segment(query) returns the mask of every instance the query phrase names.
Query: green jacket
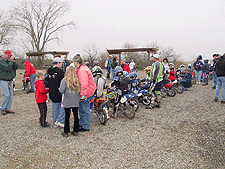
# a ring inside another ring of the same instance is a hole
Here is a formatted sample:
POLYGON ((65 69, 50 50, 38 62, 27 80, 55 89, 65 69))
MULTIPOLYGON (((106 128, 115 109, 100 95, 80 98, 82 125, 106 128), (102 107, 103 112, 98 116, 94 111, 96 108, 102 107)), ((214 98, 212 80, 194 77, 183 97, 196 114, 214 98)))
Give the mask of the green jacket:
POLYGON ((153 79, 155 78, 157 83, 158 82, 159 82, 163 80, 164 72, 164 67, 161 62, 157 61, 158 62, 154 62, 152 65, 150 74, 150 78, 153 79))
POLYGON ((17 63, 15 62, 10 61, 12 60, 6 60, 6 59, 2 57, 1 59, 0 57, 0 80, 3 81, 12 81, 13 79, 16 75, 16 71, 18 68, 19 67, 17 63))

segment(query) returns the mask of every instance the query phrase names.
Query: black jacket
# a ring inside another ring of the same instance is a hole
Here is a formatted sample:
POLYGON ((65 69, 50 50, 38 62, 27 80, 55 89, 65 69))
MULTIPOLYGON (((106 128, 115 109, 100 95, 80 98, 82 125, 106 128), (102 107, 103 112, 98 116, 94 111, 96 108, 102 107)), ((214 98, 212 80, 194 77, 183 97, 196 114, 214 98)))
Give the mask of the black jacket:
POLYGON ((49 68, 47 77, 45 78, 47 79, 45 79, 48 84, 49 88, 49 94, 50 98, 52 101, 53 102, 61 102, 62 100, 62 95, 59 91, 58 88, 60 87, 60 83, 63 78, 64 78, 64 74, 63 70, 57 67, 53 67, 49 68))
POLYGON ((216 70, 216 73, 217 77, 225 76, 225 56, 221 56, 220 58, 216 63, 216 68, 215 66, 216 70))

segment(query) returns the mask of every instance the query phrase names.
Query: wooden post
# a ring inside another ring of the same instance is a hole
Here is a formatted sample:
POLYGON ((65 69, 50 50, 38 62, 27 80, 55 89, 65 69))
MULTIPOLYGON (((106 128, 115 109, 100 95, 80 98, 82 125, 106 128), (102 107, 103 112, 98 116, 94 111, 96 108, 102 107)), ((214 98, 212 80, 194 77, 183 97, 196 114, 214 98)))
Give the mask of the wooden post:
POLYGON ((121 53, 123 52, 120 52, 119 55, 119 66, 121 66, 121 53))

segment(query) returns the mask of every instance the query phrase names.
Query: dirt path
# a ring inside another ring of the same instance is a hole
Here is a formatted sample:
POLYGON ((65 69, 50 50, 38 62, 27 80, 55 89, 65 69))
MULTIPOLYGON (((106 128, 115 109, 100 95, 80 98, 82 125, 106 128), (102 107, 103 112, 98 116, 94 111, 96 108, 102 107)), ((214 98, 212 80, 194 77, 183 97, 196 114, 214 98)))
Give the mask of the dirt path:
MULTIPOLYGON (((15 115, 10 114, 5 116, 1 115, 0 122, 1 135, 0 142, 0 168, 224 168, 225 164, 225 105, 218 102, 213 102, 214 91, 211 87, 213 82, 211 80, 209 86, 195 85, 182 94, 177 94, 174 98, 169 97, 163 98, 160 109, 147 110, 142 105, 133 120, 129 120, 120 113, 118 119, 110 119, 106 126, 101 126, 95 114, 92 114, 91 132, 79 133, 79 137, 72 137, 64 138, 59 134, 64 130, 61 128, 54 128, 52 124, 51 107, 51 103, 48 103, 48 114, 47 121, 51 124, 50 128, 41 128, 38 122, 39 115, 38 108, 35 102, 34 94, 26 94, 21 90, 16 91, 16 94, 13 99, 13 105, 12 109, 16 111, 15 115)), ((22 77, 19 73, 24 71, 20 69, 17 73, 16 86, 19 87, 22 77)), ((141 70, 138 75, 144 78, 144 74, 141 70)))

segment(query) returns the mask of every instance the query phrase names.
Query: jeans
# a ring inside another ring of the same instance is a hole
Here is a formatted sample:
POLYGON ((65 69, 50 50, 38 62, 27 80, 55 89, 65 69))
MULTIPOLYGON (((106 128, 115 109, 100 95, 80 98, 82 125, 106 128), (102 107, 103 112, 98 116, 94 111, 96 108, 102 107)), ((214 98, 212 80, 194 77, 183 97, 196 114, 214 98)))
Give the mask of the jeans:
POLYGON ((31 75, 30 76, 30 81, 31 89, 29 90, 34 91, 34 85, 36 77, 36 73, 35 73, 31 75))
POLYGON ((216 87, 214 99, 218 99, 219 93, 219 91, 222 85, 221 101, 225 101, 225 76, 222 77, 217 77, 217 86, 216 87))
POLYGON ((110 75, 111 67, 107 67, 107 79, 110 79, 110 75))
POLYGON ((216 71, 213 71, 213 74, 214 86, 217 86, 217 78, 216 71))
POLYGON ((199 82, 200 83, 202 72, 203 71, 196 71, 195 69, 196 77, 196 82, 199 82))
POLYGON ((112 74, 111 81, 113 81, 114 77, 114 70, 116 69, 110 69, 112 70, 112 74))
POLYGON ((53 125, 55 126, 54 122, 55 123, 57 121, 62 124, 64 124, 65 120, 65 112, 63 107, 61 107, 61 102, 52 102, 52 111, 53 125))
POLYGON ((90 101, 92 98, 92 96, 91 96, 87 98, 87 101, 79 102, 79 118, 80 116, 79 125, 81 126, 85 129, 90 129, 91 119, 90 105, 90 101))
POLYGON ((0 81, 0 85, 2 97, 1 109, 5 111, 9 111, 11 109, 13 94, 13 81, 0 81))

